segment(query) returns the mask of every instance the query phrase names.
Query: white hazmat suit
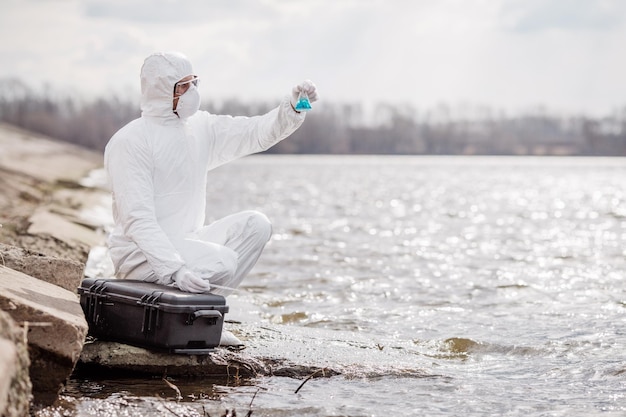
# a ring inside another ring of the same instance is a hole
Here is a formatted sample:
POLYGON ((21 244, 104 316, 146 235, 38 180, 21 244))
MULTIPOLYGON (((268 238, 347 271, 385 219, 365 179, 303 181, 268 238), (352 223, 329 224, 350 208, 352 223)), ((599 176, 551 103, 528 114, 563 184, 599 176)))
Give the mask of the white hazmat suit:
MULTIPOLYGON (((180 97, 181 115, 193 114, 186 118, 173 112, 173 92, 177 81, 194 74, 190 62, 184 55, 176 53, 158 53, 147 57, 141 70, 141 117, 127 124, 112 137, 105 149, 105 165, 113 195, 113 214, 115 225, 107 241, 117 278, 142 280, 177 286, 186 291, 198 292, 207 291, 209 282, 214 293, 228 295, 231 288, 236 288, 256 262, 271 234, 271 225, 263 214, 253 211, 234 214, 205 226, 207 171, 240 157, 266 150, 295 131, 303 122, 305 115, 294 110, 289 98, 285 98, 277 108, 262 116, 238 117, 211 114, 197 109, 193 94, 199 95, 194 85, 180 97), (196 108, 182 112, 182 102, 196 108)), ((304 83, 308 87, 315 95, 315 86, 304 83)))

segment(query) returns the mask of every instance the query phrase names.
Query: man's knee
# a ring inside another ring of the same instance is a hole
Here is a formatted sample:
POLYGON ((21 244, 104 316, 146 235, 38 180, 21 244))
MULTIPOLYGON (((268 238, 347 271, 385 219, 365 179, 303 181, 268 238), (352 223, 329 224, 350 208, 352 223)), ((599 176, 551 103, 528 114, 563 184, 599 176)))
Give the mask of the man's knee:
POLYGON ((272 234, 272 226, 270 221, 265 214, 257 211, 250 211, 246 213, 249 215, 246 225, 249 233, 257 237, 260 242, 266 243, 270 238, 272 234))

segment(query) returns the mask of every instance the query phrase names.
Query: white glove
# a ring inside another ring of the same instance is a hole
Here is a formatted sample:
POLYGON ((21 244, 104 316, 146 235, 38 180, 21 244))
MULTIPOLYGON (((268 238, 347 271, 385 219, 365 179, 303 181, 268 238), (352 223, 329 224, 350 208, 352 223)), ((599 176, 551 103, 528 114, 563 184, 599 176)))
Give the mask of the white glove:
POLYGON ((194 273, 187 267, 183 266, 183 267, 173 274, 172 278, 173 278, 178 288, 183 291, 195 293, 209 292, 211 288, 209 282, 203 279, 194 273))
POLYGON ((291 103, 294 108, 296 106, 300 92, 306 92, 308 96, 310 102, 312 103, 318 100, 318 94, 315 86, 312 81, 306 80, 301 83, 293 87, 291 97, 291 103))

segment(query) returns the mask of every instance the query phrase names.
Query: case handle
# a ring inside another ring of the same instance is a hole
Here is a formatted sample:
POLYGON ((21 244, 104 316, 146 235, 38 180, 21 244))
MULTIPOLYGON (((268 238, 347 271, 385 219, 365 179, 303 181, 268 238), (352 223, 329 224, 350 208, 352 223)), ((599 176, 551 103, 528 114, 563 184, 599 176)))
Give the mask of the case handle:
POLYGON ((197 310, 189 315, 188 319, 186 322, 187 325, 192 325, 195 320, 199 318, 206 318, 211 322, 208 324, 216 324, 218 319, 222 318, 221 312, 217 310, 197 310))
POLYGON ((222 313, 217 310, 198 310, 193 313, 194 319, 201 318, 199 317, 216 318, 222 318, 222 313))

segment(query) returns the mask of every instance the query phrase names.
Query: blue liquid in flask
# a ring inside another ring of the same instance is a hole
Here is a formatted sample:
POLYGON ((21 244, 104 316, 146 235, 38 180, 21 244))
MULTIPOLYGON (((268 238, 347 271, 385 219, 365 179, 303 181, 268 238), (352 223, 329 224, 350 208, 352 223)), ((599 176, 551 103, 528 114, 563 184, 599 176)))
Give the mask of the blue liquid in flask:
POLYGON ((312 109, 308 96, 309 95, 305 92, 300 92, 295 108, 296 111, 309 111, 312 109))

